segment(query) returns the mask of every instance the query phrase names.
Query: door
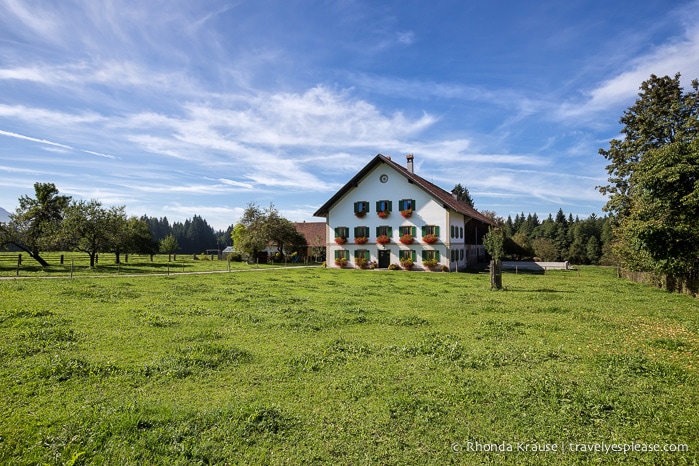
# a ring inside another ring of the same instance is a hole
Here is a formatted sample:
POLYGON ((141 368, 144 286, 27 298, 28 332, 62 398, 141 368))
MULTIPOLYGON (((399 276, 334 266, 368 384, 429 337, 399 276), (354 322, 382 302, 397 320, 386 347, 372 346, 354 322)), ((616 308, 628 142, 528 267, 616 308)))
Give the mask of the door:
POLYGON ((390 250, 379 250, 378 253, 378 268, 388 268, 390 264, 390 250))

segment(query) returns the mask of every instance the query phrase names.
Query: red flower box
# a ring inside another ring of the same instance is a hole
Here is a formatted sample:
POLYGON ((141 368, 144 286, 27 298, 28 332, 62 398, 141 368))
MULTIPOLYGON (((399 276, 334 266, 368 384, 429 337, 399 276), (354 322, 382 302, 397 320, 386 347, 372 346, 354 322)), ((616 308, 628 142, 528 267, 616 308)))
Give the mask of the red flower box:
POLYGON ((427 234, 422 238, 425 243, 430 244, 436 243, 439 239, 439 238, 437 235, 433 234, 427 234))
POLYGON ((401 215, 405 218, 409 218, 412 216, 413 212, 413 210, 411 209, 401 210, 401 215))
POLYGON ((390 237, 389 237, 386 235, 379 235, 376 240, 377 243, 382 244, 386 244, 391 242, 390 237))
POLYGON ((368 238, 366 237, 356 237, 354 243, 360 245, 365 244, 368 242, 368 238))
POLYGON ((347 241, 347 239, 342 237, 337 237, 336 236, 335 241, 338 245, 342 245, 346 243, 347 241))
POLYGON ((387 218, 389 216, 389 212, 383 211, 379 212, 377 212, 378 217, 382 218, 383 219, 387 218))
POLYGON ((414 237, 411 235, 407 234, 402 236, 401 235, 400 242, 407 245, 412 244, 413 244, 414 240, 414 237))

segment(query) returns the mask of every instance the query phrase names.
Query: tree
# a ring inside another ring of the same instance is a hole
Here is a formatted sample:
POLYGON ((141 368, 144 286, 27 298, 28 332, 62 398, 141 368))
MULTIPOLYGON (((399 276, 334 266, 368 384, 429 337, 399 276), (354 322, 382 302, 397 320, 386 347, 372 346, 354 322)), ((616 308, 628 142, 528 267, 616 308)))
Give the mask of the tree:
POLYGON ((160 252, 168 254, 168 263, 171 259, 171 254, 173 254, 178 250, 179 246, 177 240, 173 234, 168 234, 165 238, 161 240, 159 244, 159 248, 160 252))
POLYGON ((699 138, 690 143, 676 142, 648 152, 638 164, 628 182, 634 194, 630 199, 628 214, 620 221, 618 238, 620 243, 617 249, 625 265, 637 270, 650 270, 675 276, 698 276, 699 267, 699 138))
POLYGON ((474 207, 474 202, 467 188, 458 183, 452 190, 452 194, 456 195, 457 200, 465 202, 472 207, 474 207))
POLYGON ((502 264, 501 260, 504 255, 504 247, 505 239, 503 231, 498 228, 494 228, 490 227, 488 233, 484 236, 483 243, 486 250, 491 256, 490 267, 491 285, 491 289, 502 289, 502 264))
POLYGON ((630 213, 632 190, 630 184, 630 179, 638 164, 649 151, 674 143, 689 143, 699 135, 699 82, 695 79, 691 84, 693 91, 684 94, 680 84, 680 76, 678 72, 674 78, 651 75, 649 80, 643 82, 640 88, 639 96, 634 105, 625 111, 619 122, 624 125, 621 131, 623 139, 613 139, 608 150, 600 149, 599 153, 610 162, 607 168, 610 184, 598 187, 599 192, 610 197, 604 209, 613 212, 621 219, 630 213))
POLYGON ((554 243, 548 239, 542 238, 538 238, 533 241, 532 245, 535 253, 537 257, 546 262, 553 261, 557 259, 558 255, 558 251, 554 243))
POLYGON ((66 210, 66 214, 63 222, 62 235, 67 244, 73 249, 87 253, 90 258, 90 267, 95 268, 95 260, 98 253, 112 250, 119 240, 119 236, 123 230, 126 217, 123 206, 107 209, 103 208, 100 202, 96 200, 73 202, 66 210))
POLYGON ((680 86, 680 73, 673 78, 652 76, 641 85, 639 96, 634 105, 625 111, 620 121, 624 126, 621 132, 624 136, 623 140, 611 140, 609 149, 598 151, 611 162, 607 167, 610 185, 597 188, 604 194, 610 196, 605 209, 614 213, 614 250, 625 266, 635 270, 650 270, 663 273, 691 275, 697 273, 696 226, 697 213, 695 199, 699 197, 696 168, 697 138, 699 134, 699 80, 692 81, 690 91, 685 93, 680 86))
POLYGON ((63 220, 64 213, 71 200, 70 196, 58 196, 58 190, 53 183, 42 183, 36 182, 34 186, 35 192, 35 199, 25 196, 19 197, 19 206, 14 214, 10 214, 10 224, 0 226, 2 232, 0 236, 1 246, 8 244, 13 244, 26 252, 42 266, 50 265, 40 256, 41 251, 52 248, 57 242, 57 234, 63 220))
POLYGON ((297 231, 292 222, 280 216, 278 210, 272 205, 267 209, 263 210, 254 203, 249 203, 241 219, 233 229, 232 238, 235 249, 247 255, 254 260, 258 253, 271 244, 275 244, 280 260, 284 257, 285 252, 305 245, 306 239, 297 231))

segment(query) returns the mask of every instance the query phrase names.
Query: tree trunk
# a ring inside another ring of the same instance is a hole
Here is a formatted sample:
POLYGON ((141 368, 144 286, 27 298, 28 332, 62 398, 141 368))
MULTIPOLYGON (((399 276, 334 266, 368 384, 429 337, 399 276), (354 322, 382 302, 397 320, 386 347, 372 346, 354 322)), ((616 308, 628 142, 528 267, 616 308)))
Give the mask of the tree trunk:
POLYGON ((491 285, 491 289, 499 290, 503 288, 502 283, 502 263, 500 259, 496 260, 490 260, 490 271, 491 285))
POLYGON ((94 268, 95 266, 95 259, 96 253, 89 253, 90 261, 90 268, 94 268))

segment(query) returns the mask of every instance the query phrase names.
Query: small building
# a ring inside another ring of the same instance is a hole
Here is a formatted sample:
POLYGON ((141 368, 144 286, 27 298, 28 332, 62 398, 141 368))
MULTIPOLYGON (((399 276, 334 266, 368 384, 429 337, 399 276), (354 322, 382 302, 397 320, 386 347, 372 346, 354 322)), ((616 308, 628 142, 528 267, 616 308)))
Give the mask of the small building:
POLYGON ((407 163, 404 167, 379 153, 322 206, 313 215, 326 218, 325 227, 328 267, 355 267, 373 263, 379 268, 412 263, 415 269, 439 269, 460 270, 486 258, 482 239, 494 222, 477 211, 467 203, 414 173, 414 158, 412 154, 407 156, 407 163))

